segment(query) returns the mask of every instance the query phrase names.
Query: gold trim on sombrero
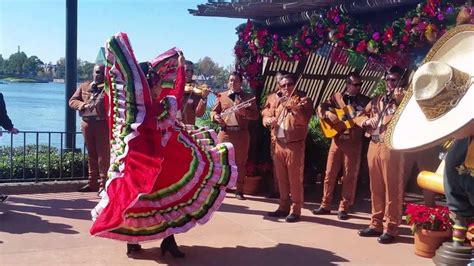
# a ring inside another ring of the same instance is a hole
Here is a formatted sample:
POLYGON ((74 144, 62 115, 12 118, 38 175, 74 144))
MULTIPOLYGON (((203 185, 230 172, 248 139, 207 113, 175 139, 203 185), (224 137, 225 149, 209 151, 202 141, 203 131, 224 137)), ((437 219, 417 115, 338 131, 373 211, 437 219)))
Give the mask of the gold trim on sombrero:
MULTIPOLYGON (((458 104, 461 99, 464 95, 471 84, 471 78, 469 74, 456 69, 451 66, 452 74, 450 79, 440 90, 437 94, 432 97, 425 99, 416 99, 416 100, 420 108, 428 120, 433 120, 443 115, 448 112, 458 104)), ((414 97, 416 98, 416 92, 414 97)))
MULTIPOLYGON (((426 56, 422 63, 423 64, 432 60, 432 59, 441 47, 454 36, 460 33, 468 31, 474 31, 474 25, 470 24, 460 25, 455 27, 451 29, 441 36, 439 40, 435 43, 426 56)), ((395 126, 398 122, 399 119, 402 112, 406 107, 409 102, 410 98, 413 96, 413 92, 412 87, 410 83, 403 99, 396 111, 384 134, 384 142, 387 147, 394 149, 391 142, 395 126)))

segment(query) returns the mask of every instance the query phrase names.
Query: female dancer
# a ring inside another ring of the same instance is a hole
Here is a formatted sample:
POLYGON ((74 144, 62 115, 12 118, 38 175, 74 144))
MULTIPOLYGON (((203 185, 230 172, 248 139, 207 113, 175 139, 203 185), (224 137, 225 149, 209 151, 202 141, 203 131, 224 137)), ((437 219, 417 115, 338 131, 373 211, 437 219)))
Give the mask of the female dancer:
POLYGON ((101 195, 102 199, 92 212, 95 221, 90 231, 92 235, 119 240, 127 242, 127 254, 141 249, 140 242, 162 239, 161 251, 163 255, 169 252, 176 257, 184 257, 184 253, 179 250, 174 239, 174 234, 185 232, 198 224, 203 224, 209 220, 211 215, 221 204, 225 196, 225 189, 235 183, 237 173, 232 145, 227 143, 215 145, 216 134, 212 130, 192 128, 184 128, 176 122, 176 113, 179 109, 184 89, 184 57, 176 49, 172 49, 157 57, 148 64, 138 65, 126 34, 118 33, 106 43, 106 88, 108 103, 111 134, 111 165, 105 191, 101 195))

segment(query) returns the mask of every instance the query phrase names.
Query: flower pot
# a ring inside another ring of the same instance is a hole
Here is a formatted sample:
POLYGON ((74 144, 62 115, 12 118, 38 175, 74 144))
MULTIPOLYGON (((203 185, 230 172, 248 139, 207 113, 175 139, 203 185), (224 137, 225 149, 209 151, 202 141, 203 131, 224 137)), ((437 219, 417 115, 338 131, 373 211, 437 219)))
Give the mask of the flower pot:
POLYGON ((245 183, 244 182, 243 192, 244 194, 255 195, 259 193, 262 181, 262 176, 246 176, 245 183))
POLYGON ((415 254, 423 257, 430 258, 434 256, 436 251, 442 244, 444 242, 450 239, 453 233, 449 230, 445 231, 432 231, 418 228, 415 233, 414 240, 415 254))

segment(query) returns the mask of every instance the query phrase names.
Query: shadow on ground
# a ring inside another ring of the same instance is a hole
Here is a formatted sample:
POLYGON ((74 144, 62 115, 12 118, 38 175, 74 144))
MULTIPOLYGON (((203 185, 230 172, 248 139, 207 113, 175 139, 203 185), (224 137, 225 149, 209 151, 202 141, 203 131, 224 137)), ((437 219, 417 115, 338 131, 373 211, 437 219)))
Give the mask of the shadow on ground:
POLYGON ((7 209, 13 211, 32 213, 40 215, 60 217, 72 219, 91 220, 91 215, 90 210, 98 203, 88 199, 47 199, 33 198, 31 199, 22 197, 22 198, 12 196, 8 198, 7 209))
POLYGON ((309 265, 337 265, 344 262, 349 262, 346 259, 336 255, 330 251, 314 248, 303 247, 289 244, 278 244, 274 247, 261 248, 240 246, 219 248, 200 246, 180 246, 181 250, 186 253, 186 258, 174 258, 168 254, 161 256, 160 248, 145 249, 138 253, 130 255, 130 259, 137 260, 149 260, 170 265, 243 265, 309 265))
POLYGON ((6 203, 1 204, 0 209, 0 232, 15 234, 36 233, 49 233, 74 234, 80 233, 72 229, 71 225, 60 223, 54 223, 44 218, 47 217, 59 217, 71 219, 91 220, 90 210, 96 205, 96 202, 86 199, 52 199, 30 198, 22 198, 11 196, 6 203))
POLYGON ((51 233, 74 234, 79 234, 79 232, 71 229, 72 226, 65 224, 57 223, 53 223, 38 216, 26 213, 24 213, 7 210, 0 214, 1 223, 0 224, 0 232, 15 234, 36 233, 51 233))

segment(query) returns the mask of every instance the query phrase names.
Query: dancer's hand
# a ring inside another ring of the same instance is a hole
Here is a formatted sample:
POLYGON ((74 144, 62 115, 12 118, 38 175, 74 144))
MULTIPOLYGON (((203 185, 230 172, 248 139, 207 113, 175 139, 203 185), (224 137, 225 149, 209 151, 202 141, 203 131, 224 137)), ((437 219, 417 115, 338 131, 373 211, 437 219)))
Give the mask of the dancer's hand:
POLYGON ((178 65, 179 67, 184 66, 185 62, 185 58, 182 51, 178 51, 178 65))

